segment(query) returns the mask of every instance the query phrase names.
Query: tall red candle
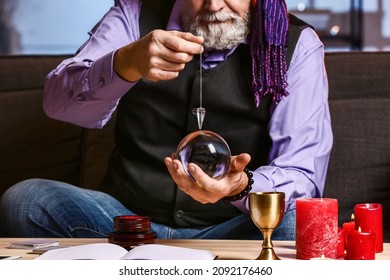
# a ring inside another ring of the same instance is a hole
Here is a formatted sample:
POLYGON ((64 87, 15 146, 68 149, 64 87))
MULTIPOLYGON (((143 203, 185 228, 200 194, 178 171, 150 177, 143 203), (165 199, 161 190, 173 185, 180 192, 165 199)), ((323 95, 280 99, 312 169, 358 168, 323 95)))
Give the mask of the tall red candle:
POLYGON ((346 260, 375 260, 375 233, 371 232, 362 232, 354 230, 348 234, 347 238, 346 251, 346 260))
POLYGON ((337 199, 323 198, 304 198, 296 200, 296 255, 297 259, 309 259, 322 256, 335 259, 337 258, 338 232, 338 204, 337 199))
POLYGON ((354 209, 355 219, 355 227, 356 231, 360 226, 361 232, 375 232, 376 247, 376 253, 383 252, 383 227, 382 208, 381 204, 377 203, 366 203, 364 204, 359 204, 355 205, 354 209))

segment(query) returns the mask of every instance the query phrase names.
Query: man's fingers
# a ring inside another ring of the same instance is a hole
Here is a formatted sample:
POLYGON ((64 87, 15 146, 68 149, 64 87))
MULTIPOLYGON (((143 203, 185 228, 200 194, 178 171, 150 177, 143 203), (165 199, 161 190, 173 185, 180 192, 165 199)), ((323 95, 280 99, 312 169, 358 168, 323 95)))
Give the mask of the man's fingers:
POLYGON ((201 36, 197 36, 189 32, 182 32, 176 31, 178 37, 182 37, 185 40, 200 44, 203 44, 204 40, 205 39, 201 36))
POLYGON ((242 154, 236 156, 232 158, 231 164, 230 169, 231 167, 231 171, 235 171, 242 172, 242 171, 247 165, 250 161, 251 159, 250 155, 246 153, 242 153, 242 154))
POLYGON ((176 52, 186 53, 192 55, 200 54, 204 51, 202 44, 204 40, 203 37, 193 35, 193 34, 187 32, 171 31, 173 32, 166 33, 159 38, 160 42, 166 47, 176 52))

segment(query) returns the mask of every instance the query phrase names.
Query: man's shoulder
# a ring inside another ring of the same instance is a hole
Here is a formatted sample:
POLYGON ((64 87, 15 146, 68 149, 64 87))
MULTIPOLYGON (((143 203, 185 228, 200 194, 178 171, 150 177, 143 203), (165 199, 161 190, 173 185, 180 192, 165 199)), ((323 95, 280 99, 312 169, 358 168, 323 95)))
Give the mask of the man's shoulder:
POLYGON ((290 13, 289 14, 289 22, 290 28, 297 28, 301 30, 302 30, 308 27, 312 27, 312 26, 295 15, 290 13))
POLYGON ((291 61, 297 44, 299 39, 300 39, 302 31, 308 27, 312 27, 310 25, 296 16, 290 13, 289 14, 289 26, 288 37, 287 41, 288 45, 286 56, 286 59, 288 67, 289 67, 291 61))

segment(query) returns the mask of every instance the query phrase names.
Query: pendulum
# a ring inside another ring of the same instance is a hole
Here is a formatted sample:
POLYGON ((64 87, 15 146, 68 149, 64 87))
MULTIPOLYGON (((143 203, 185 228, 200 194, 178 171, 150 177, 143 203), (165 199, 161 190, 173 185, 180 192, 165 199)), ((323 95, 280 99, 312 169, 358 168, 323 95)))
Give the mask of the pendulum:
POLYGON ((199 94, 199 105, 201 105, 197 108, 194 108, 192 112, 196 117, 197 118, 198 126, 199 130, 201 130, 203 125, 203 123, 205 116, 206 112, 205 108, 202 107, 203 99, 203 81, 202 83, 203 75, 202 58, 202 54, 200 54, 200 64, 199 73, 200 77, 199 78, 199 85, 200 89, 199 94))
POLYGON ((200 106, 193 109, 192 113, 196 116, 199 130, 188 134, 179 144, 176 151, 176 157, 180 160, 187 175, 193 179, 193 178, 188 171, 188 164, 193 163, 197 165, 208 175, 212 178, 218 180, 222 179, 227 173, 229 169, 231 153, 228 145, 224 139, 217 133, 207 130, 202 130, 203 122, 205 117, 206 111, 202 106, 202 55, 200 55, 200 106))

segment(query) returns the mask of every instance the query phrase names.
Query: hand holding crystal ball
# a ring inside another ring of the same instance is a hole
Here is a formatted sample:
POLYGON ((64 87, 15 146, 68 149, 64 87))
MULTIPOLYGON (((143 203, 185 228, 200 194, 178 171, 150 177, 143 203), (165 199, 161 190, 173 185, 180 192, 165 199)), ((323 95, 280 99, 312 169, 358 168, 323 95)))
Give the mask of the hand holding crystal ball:
POLYGON ((223 178, 227 173, 229 168, 231 155, 229 146, 221 136, 211 131, 205 130, 200 130, 188 134, 178 145, 176 153, 177 158, 180 160, 187 175, 192 178, 188 171, 188 164, 193 163, 197 165, 208 175, 212 178, 219 180, 223 178))

